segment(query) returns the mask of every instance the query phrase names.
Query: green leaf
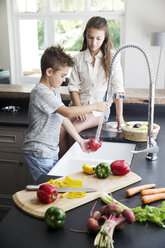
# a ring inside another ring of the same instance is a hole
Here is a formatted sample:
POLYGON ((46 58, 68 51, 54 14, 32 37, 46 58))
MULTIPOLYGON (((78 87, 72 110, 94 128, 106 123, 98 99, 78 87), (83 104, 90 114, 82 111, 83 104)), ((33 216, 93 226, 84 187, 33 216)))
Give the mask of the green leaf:
POLYGON ((163 221, 165 221, 165 200, 160 207, 154 207, 146 205, 144 209, 140 207, 139 207, 132 209, 130 209, 134 212, 135 216, 135 220, 141 223, 144 222, 149 221, 155 223, 164 228, 165 228, 165 225, 163 221))

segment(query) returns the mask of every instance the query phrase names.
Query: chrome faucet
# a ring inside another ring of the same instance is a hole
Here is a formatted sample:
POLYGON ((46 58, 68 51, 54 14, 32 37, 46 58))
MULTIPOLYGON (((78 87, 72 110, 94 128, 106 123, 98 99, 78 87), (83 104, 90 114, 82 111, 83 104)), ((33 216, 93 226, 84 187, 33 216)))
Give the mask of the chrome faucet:
POLYGON ((154 106, 155 88, 155 84, 152 67, 151 62, 148 57, 145 51, 140 46, 132 44, 126 44, 128 45, 124 45, 117 49, 112 58, 110 65, 110 70, 109 74, 108 81, 107 89, 105 95, 105 101, 108 101, 109 92, 110 88, 111 77, 113 69, 113 64, 117 55, 123 50, 127 48, 135 48, 141 51, 143 54, 146 60, 149 74, 149 94, 148 113, 148 128, 147 141, 147 145, 146 149, 137 151, 131 151, 134 153, 147 153, 146 158, 150 160, 156 160, 158 157, 159 147, 158 147, 156 142, 153 137, 153 126, 154 110, 154 106))

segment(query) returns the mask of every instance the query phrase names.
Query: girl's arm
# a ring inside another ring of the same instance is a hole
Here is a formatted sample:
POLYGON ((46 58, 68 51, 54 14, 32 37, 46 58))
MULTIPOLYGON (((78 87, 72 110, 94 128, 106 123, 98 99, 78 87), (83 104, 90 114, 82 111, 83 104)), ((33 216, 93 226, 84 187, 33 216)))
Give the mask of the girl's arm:
POLYGON ((88 141, 89 143, 89 140, 85 140, 80 136, 71 122, 68 118, 63 118, 63 122, 62 124, 65 129, 70 136, 76 141, 78 142, 83 152, 90 152, 89 146, 88 141))
MULTIPOLYGON (((71 91, 73 92, 70 92, 71 99, 74 106, 81 106, 79 92, 75 91, 71 91)), ((85 121, 87 118, 87 114, 83 115, 81 115, 77 116, 77 120, 85 121)))
MULTIPOLYGON (((123 75, 120 60, 120 56, 121 55, 117 56, 114 65, 114 70, 112 84, 112 95, 114 96, 115 94, 124 95, 123 79, 123 75)), ((116 114, 117 125, 117 129, 119 130, 121 129, 121 125, 124 121, 123 116, 123 99, 121 98, 115 98, 116 114)))
POLYGON ((123 116, 123 99, 119 98, 117 99, 115 99, 116 113, 117 128, 119 131, 121 128, 121 123, 122 125, 124 121, 123 116))
POLYGON ((72 101, 74 106, 80 106, 81 105, 80 102, 79 92, 75 91, 71 91, 73 92, 70 92, 71 99, 72 101))

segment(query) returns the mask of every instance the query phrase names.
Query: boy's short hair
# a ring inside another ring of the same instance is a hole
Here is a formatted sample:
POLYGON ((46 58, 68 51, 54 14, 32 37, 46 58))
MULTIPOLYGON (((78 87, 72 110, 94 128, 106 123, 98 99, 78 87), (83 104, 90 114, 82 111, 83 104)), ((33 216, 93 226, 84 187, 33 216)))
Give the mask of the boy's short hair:
POLYGON ((41 69, 42 75, 45 75, 47 68, 51 68, 55 71, 57 71, 62 67, 67 67, 65 66, 72 67, 73 67, 75 63, 73 59, 70 55, 65 53, 63 48, 61 46, 57 45, 58 46, 51 46, 46 49, 43 54, 41 58, 41 69))

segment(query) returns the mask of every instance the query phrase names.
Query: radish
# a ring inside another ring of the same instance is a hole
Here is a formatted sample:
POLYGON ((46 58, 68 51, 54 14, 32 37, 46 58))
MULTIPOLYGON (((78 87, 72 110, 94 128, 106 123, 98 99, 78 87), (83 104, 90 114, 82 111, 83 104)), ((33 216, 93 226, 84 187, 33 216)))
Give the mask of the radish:
POLYGON ((103 214, 104 214, 105 209, 107 205, 103 205, 100 209, 100 213, 103 214))
POLYGON ((121 211, 121 207, 114 203, 110 203, 112 204, 109 204, 105 207, 104 208, 102 207, 100 212, 104 214, 100 216, 98 220, 99 225, 103 216, 104 218, 104 222, 102 225, 100 230, 96 236, 94 242, 94 246, 99 247, 106 247, 113 248, 113 235, 115 228, 120 229, 124 227, 125 222, 129 223, 130 224, 134 223, 135 219, 135 217, 132 211, 128 209, 124 209, 122 213, 121 211), (107 219, 104 217, 108 216, 108 218, 107 219))
POLYGON ((87 227, 89 232, 93 233, 97 233, 99 228, 99 224, 97 220, 93 218, 90 217, 87 222, 87 227))
POLYGON ((121 214, 121 210, 120 206, 119 206, 114 203, 110 203, 112 204, 108 204, 105 209, 104 212, 104 214, 110 216, 108 215, 113 214, 115 216, 119 216, 121 214))
POLYGON ((99 211, 94 211, 92 215, 92 219, 93 218, 97 220, 98 220, 101 215, 101 212, 99 211))
POLYGON ((123 222, 121 222, 121 223, 117 225, 115 229, 119 230, 123 229, 125 225, 125 221, 123 222))
POLYGON ((103 225, 107 219, 106 216, 103 215, 99 217, 98 220, 99 225, 103 225))
POLYGON ((122 214, 125 218, 127 223, 132 224, 135 222, 135 218, 134 214, 131 210, 127 209, 124 209, 122 213, 122 214))

